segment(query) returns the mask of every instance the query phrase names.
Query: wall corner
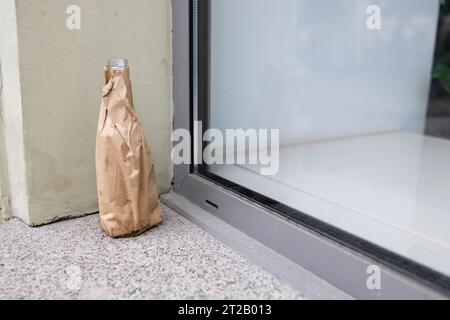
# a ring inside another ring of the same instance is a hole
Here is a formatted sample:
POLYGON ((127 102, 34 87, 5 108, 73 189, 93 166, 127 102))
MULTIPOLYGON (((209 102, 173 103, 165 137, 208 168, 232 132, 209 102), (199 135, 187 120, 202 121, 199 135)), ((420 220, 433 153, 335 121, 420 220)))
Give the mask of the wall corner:
POLYGON ((27 223, 29 222, 28 197, 28 191, 26 181, 24 138, 22 107, 22 98, 19 63, 18 40, 18 32, 16 8, 16 0, 2 0, 2 9, 0 12, 0 62, 1 66, 0 70, 1 74, 1 101, 0 148, 2 156, 0 160, 0 185, 0 201, 2 205, 2 215, 7 218, 12 215, 21 219, 27 223))

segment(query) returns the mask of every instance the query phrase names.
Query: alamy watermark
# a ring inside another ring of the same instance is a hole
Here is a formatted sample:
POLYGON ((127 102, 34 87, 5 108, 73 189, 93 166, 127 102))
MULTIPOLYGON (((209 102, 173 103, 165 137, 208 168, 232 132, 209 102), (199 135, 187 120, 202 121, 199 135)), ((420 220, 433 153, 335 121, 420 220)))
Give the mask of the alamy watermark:
POLYGON ((71 5, 67 7, 66 12, 69 16, 67 17, 66 24, 67 29, 72 31, 73 30, 81 30, 81 8, 77 5, 71 5))
MULTIPOLYGON (((172 136, 172 141, 177 144, 173 147, 172 156, 173 162, 177 165, 183 164, 208 165, 258 165, 260 174, 264 176, 272 176, 278 174, 280 164, 279 153, 280 143, 279 145, 280 135, 278 129, 266 130, 268 129, 227 129, 223 131, 216 129, 210 129, 204 132, 201 130, 202 122, 195 122, 194 129, 193 149, 191 144, 192 138, 189 130, 179 129, 174 132, 172 136)), ((76 30, 81 30, 81 6, 72 4, 66 8, 67 17, 66 22, 67 29, 71 31, 76 30)), ((367 18, 366 25, 369 30, 381 30, 382 26, 381 8, 376 5, 369 5, 366 10, 367 18)))
POLYGON ((382 26, 381 8, 379 6, 375 5, 371 5, 367 7, 366 13, 369 15, 366 22, 366 25, 369 30, 381 30, 382 26))
POLYGON ((279 172, 280 160, 280 133, 279 129, 273 129, 269 130, 265 129, 227 129, 223 131, 218 129, 210 129, 203 132, 202 122, 196 121, 194 124, 194 135, 193 139, 190 131, 185 129, 174 130, 171 141, 175 143, 172 152, 172 159, 175 165, 183 164, 208 165, 258 165, 260 174, 264 176, 271 176, 275 175, 279 172), (193 149, 191 146, 191 141, 193 141, 193 149))
MULTIPOLYGON (((366 13, 368 16, 366 23, 367 28, 370 30, 381 30, 382 26, 381 10, 380 6, 376 5, 369 5, 366 10, 366 13)), ((69 16, 67 17, 66 24, 67 29, 72 31, 75 30, 81 30, 81 9, 79 5, 72 4, 67 7, 66 12, 69 16)))
POLYGON ((82 271, 80 267, 75 265, 69 265, 65 270, 65 272, 66 278, 61 280, 62 282, 61 284, 67 289, 71 291, 78 291, 81 289, 82 281, 82 271))
POLYGON ((367 268, 367 275, 369 276, 367 279, 366 285, 368 290, 372 291, 377 290, 381 290, 381 268, 376 265, 372 265, 367 268))

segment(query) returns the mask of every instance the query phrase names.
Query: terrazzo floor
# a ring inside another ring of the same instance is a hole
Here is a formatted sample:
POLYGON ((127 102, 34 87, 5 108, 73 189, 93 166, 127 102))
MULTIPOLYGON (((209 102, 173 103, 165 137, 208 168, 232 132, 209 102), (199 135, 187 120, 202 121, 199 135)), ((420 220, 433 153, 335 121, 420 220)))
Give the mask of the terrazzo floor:
POLYGON ((105 236, 98 223, 98 215, 60 222, 37 228, 30 228, 16 218, 0 225, 0 299, 200 299, 301 299, 299 294, 273 276, 247 260, 221 242, 170 209, 164 206, 164 223, 159 227, 148 232, 137 238, 115 240, 105 236))

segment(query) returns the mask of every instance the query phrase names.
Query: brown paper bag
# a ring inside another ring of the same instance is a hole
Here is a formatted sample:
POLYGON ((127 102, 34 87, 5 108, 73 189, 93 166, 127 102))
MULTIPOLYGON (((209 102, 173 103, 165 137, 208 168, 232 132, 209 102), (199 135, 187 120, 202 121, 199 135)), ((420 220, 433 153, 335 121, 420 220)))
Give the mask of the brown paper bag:
POLYGON ((97 182, 101 225, 106 233, 112 237, 136 236, 161 223, 162 218, 158 195, 153 161, 150 152, 143 130, 133 106, 130 77, 128 67, 124 72, 105 67, 106 85, 103 89, 103 95, 97 133, 96 155, 97 182))

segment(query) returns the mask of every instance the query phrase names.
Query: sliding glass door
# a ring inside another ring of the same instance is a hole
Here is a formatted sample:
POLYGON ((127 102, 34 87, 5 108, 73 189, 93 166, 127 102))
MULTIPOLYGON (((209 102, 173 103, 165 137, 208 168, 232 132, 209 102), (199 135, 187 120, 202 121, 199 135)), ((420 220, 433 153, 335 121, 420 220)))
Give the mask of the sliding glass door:
POLYGON ((431 0, 323 0, 195 0, 194 72, 196 119, 202 121, 205 151, 210 141, 225 151, 206 152, 206 160, 196 167, 200 174, 239 190, 288 216, 296 224, 307 218, 350 237, 391 253, 401 261, 406 261, 421 270, 450 278, 450 68, 450 18, 447 1, 431 0), (223 132, 223 139, 211 138, 214 132, 223 132), (235 144, 229 144, 229 137, 235 137, 235 144))

